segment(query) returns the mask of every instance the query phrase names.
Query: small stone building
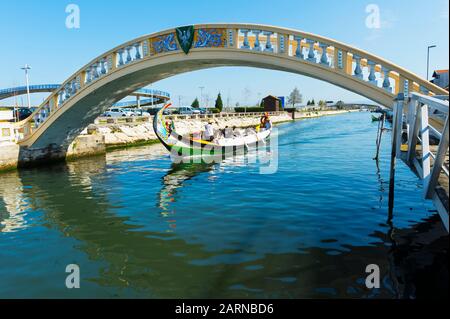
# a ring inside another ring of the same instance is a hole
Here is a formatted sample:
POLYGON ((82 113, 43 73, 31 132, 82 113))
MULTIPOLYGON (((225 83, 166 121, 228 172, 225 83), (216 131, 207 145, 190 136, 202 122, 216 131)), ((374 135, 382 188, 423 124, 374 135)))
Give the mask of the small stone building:
POLYGON ((268 112, 281 111, 282 106, 281 105, 281 100, 275 96, 269 95, 262 99, 262 103, 264 110, 268 112))

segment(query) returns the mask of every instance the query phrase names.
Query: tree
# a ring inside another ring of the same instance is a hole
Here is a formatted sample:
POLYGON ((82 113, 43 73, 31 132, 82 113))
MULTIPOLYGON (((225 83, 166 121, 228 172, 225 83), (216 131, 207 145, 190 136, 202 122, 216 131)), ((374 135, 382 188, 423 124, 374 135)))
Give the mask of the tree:
POLYGON ((315 106, 315 101, 316 100, 312 99, 311 104, 309 104, 315 106))
POLYGON ((297 87, 295 87, 293 91, 290 94, 288 98, 288 102, 290 105, 291 103, 294 108, 295 106, 295 105, 302 102, 302 96, 299 91, 297 87))
POLYGON ((337 109, 342 110, 340 109, 344 109, 345 105, 345 103, 341 100, 339 100, 336 104, 337 109))
POLYGON ((322 100, 320 100, 318 104, 320 107, 325 107, 326 105, 326 101, 322 100))
POLYGON ((223 106, 222 97, 221 99, 221 94, 219 93, 215 102, 215 108, 216 108, 221 112, 222 112, 223 106))
POLYGON ((199 98, 194 98, 196 99, 192 102, 191 106, 194 108, 199 108, 200 106, 198 99, 199 98))

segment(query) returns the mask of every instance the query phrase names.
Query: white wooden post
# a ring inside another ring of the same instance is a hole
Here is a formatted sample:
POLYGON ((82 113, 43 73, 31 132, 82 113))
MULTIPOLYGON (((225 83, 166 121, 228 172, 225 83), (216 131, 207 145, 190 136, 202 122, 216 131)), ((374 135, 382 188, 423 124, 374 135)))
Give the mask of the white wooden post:
POLYGON ((428 106, 425 104, 420 107, 421 111, 421 123, 422 157, 422 170, 423 174, 422 175, 424 186, 424 194, 427 194, 430 174, 430 168, 431 158, 429 144, 429 137, 428 106))
POLYGON ((418 140, 418 136, 421 107, 418 107, 418 103, 416 99, 411 99, 410 106, 410 110, 412 115, 412 119, 409 130, 408 146, 407 161, 408 164, 412 164, 412 162, 415 156, 416 152, 416 147, 418 140))
POLYGON ((449 115, 447 117, 442 134, 438 149, 433 166, 433 167, 426 189, 427 187, 425 198, 430 199, 433 197, 433 194, 438 182, 438 181, 442 168, 449 145, 449 115))
POLYGON ((402 125, 402 113, 404 98, 403 94, 399 94, 397 98, 394 103, 393 114, 392 142, 391 155, 390 172, 389 191, 388 206, 389 218, 392 218, 394 203, 395 167, 396 165, 396 156, 400 154, 400 146, 397 144, 401 143, 402 125))

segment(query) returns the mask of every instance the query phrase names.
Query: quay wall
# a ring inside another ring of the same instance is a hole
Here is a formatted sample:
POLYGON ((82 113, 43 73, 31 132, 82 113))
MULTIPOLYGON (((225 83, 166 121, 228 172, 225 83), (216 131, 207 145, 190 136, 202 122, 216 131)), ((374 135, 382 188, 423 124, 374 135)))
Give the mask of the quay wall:
MULTIPOLYGON (((140 144, 148 142, 157 141, 157 138, 153 130, 153 117, 143 122, 137 121, 132 123, 128 122, 122 123, 105 123, 101 119, 88 127, 86 133, 93 132, 97 132, 105 137, 105 144, 107 148, 110 147, 124 146, 136 144, 140 144)), ((237 126, 241 128, 259 125, 261 114, 257 114, 243 117, 227 116, 204 117, 194 116, 168 116, 166 117, 174 121, 176 131, 181 134, 187 134, 203 130, 206 123, 212 119, 214 129, 237 126)), ((285 112, 279 112, 271 116, 271 119, 274 124, 292 120, 292 115, 285 112)))

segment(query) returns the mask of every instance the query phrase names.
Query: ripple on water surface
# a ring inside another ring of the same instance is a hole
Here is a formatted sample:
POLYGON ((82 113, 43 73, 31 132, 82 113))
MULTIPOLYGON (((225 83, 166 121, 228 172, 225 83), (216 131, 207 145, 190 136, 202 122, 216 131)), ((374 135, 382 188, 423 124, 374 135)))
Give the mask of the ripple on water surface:
POLYGON ((154 145, 112 152, 103 157, 90 158, 44 168, 25 170, 0 175, 0 297, 285 297, 289 298, 382 297, 416 297, 431 291, 449 293, 438 286, 421 286, 415 282, 411 269, 420 268, 420 263, 403 263, 412 246, 419 250, 411 254, 426 254, 435 272, 441 272, 446 263, 435 263, 448 248, 448 242, 442 244, 443 229, 431 205, 421 199, 422 189, 418 179, 400 162, 396 177, 396 204, 392 224, 387 219, 388 172, 390 135, 384 135, 378 171, 373 159, 377 125, 371 122, 369 113, 357 113, 286 123, 277 126, 278 152, 278 168, 274 174, 260 174, 260 168, 267 164, 254 160, 254 153, 213 164, 172 164, 161 145, 154 145), (71 291, 64 288, 65 265, 77 263, 82 270, 83 290, 71 291), (383 276, 382 287, 375 293, 365 289, 365 266, 370 263, 379 264, 383 276), (409 278, 414 289, 399 291, 393 289, 398 276, 409 278), (423 238, 438 244, 436 250, 423 252, 425 246, 404 245, 423 238))

